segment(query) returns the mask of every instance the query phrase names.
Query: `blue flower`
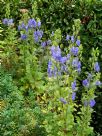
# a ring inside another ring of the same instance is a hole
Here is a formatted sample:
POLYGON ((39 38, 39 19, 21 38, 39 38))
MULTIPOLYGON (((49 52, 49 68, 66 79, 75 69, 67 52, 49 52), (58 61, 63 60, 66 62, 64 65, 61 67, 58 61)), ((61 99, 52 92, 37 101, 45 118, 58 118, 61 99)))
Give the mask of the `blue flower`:
POLYGON ((67 57, 61 57, 60 60, 61 63, 65 63, 67 61, 67 57))
POLYGON ((74 58, 72 61, 72 65, 73 67, 77 67, 78 63, 78 58, 74 58))
POLYGON ((22 25, 18 25, 18 29, 19 31, 23 29, 25 29, 26 26, 25 25, 23 21, 21 24, 22 25))
POLYGON ((96 103, 94 99, 90 100, 90 107, 93 107, 96 103))
POLYGON ((41 46, 44 47, 46 46, 46 42, 45 41, 41 43, 41 46))
POLYGON ((80 74, 81 70, 81 62, 79 60, 77 66, 77 70, 80 74))
POLYGON ((8 25, 12 25, 13 23, 13 19, 8 19, 8 25))
POLYGON ((41 25, 41 22, 39 20, 38 22, 38 26, 40 29, 41 25))
POLYGON ((43 31, 39 30, 37 30, 36 33, 40 39, 41 39, 43 35, 43 31))
POLYGON ((43 35, 43 31, 39 30, 35 31, 34 32, 34 38, 35 42, 37 42, 41 39, 43 35))
POLYGON ((27 36, 26 34, 21 34, 21 39, 24 40, 28 37, 27 36))
POLYGON ((102 83, 100 81, 96 81, 95 85, 96 83, 96 86, 98 86, 102 85, 102 83))
POLYGON ((72 100, 74 101, 76 97, 76 92, 73 92, 72 95, 72 100))
POLYGON ((74 47, 74 45, 70 50, 73 55, 76 56, 78 55, 79 48, 78 47, 74 47))
POLYGON ((77 40, 76 43, 79 47, 80 45, 80 40, 77 40))
POLYGON ((65 99, 61 97, 60 100, 63 104, 66 104, 67 102, 65 99))
POLYGON ((71 40, 74 44, 74 36, 71 36, 71 40))
POLYGON ((13 19, 9 19, 5 18, 4 20, 3 18, 3 24, 8 25, 8 26, 13 25, 13 19))
POLYGON ((28 22, 28 27, 31 28, 36 28, 37 24, 38 23, 34 20, 36 19, 29 19, 28 22))
POLYGON ((79 58, 74 58, 72 61, 72 65, 75 69, 76 67, 76 69, 80 74, 81 68, 81 62, 77 59, 79 58))
POLYGON ((6 18, 4 19, 2 20, 4 21, 2 21, 4 25, 8 25, 8 19, 6 18))
POLYGON ((51 40, 48 40, 47 43, 47 45, 50 45, 51 44, 51 40))
POLYGON ((19 25, 18 27, 18 31, 20 31, 21 30, 21 26, 19 25))
POLYGON ((21 27, 21 29, 25 29, 26 25, 25 26, 24 22, 22 22, 21 27))
POLYGON ((98 72, 100 71, 100 67, 98 62, 97 61, 94 65, 94 69, 97 73, 98 72))
POLYGON ((58 45, 57 47, 53 46, 52 46, 51 48, 51 52, 52 56, 56 61, 60 61, 61 57, 61 50, 58 45))
POLYGON ((61 72, 66 72, 67 71, 67 67, 64 63, 62 66, 61 64, 61 72))
POLYGON ((34 38, 35 42, 38 42, 39 40, 39 38, 37 34, 37 31, 35 31, 34 34, 34 38))
POLYGON ((84 79, 82 83, 83 85, 84 86, 88 87, 89 85, 89 83, 87 79, 85 79, 85 81, 84 79))
POLYGON ((69 54, 67 54, 67 59, 69 60, 71 55, 69 54))
POLYGON ((68 41, 70 39, 70 35, 67 35, 66 37, 66 41, 68 41))
POLYGON ((76 88, 76 81, 75 81, 71 83, 72 90, 75 90, 76 88))
POLYGON ((48 65, 48 67, 47 72, 49 77, 53 76, 52 75, 52 68, 51 70, 52 66, 52 61, 49 60, 48 65))
POLYGON ((28 31, 28 25, 26 25, 25 28, 26 31, 28 31))

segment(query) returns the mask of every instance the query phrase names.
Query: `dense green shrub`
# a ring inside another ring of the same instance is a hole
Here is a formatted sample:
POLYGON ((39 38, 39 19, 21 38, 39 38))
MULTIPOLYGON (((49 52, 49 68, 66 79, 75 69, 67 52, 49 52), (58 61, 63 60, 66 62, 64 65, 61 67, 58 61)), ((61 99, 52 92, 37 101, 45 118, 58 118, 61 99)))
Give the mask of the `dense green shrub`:
POLYGON ((31 90, 28 91, 28 96, 26 97, 23 96, 22 92, 18 90, 18 89, 14 84, 11 75, 7 73, 0 69, 1 76, 0 81, 0 101, 1 105, 0 110, 1 114, 0 118, 0 135, 3 136, 24 136, 42 136, 40 135, 46 136, 47 133, 46 133, 45 129, 41 126, 43 121, 44 121, 44 113, 43 115, 38 104, 36 103, 35 98, 34 92, 31 90))

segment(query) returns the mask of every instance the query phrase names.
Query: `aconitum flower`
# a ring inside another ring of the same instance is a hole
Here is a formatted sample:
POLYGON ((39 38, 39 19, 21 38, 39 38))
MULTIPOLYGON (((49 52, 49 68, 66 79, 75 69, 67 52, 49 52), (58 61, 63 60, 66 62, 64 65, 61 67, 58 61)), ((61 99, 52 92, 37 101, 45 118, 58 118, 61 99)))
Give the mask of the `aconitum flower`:
POLYGON ((90 107, 93 107, 96 103, 94 99, 90 100, 90 107))
POLYGON ((83 83, 82 81, 83 86, 88 87, 89 85, 89 83, 87 79, 85 79, 84 81, 83 79, 83 83))
POLYGON ((61 64, 61 72, 66 72, 67 71, 67 67, 64 63, 62 66, 61 64))
POLYGON ((44 47, 46 46, 46 42, 45 41, 41 43, 41 46, 44 47))
POLYGON ((8 19, 8 25, 13 25, 13 19, 8 19))
POLYGON ((81 68, 81 63, 78 59, 77 57, 73 59, 72 62, 72 66, 76 68, 81 68))
POLYGON ((4 20, 3 18, 3 24, 8 25, 8 26, 13 25, 13 19, 9 19, 5 18, 4 20))
POLYGON ((61 97, 60 100, 63 104, 66 104, 67 102, 65 99, 61 97))
POLYGON ((53 46, 52 46, 51 48, 51 52, 52 56, 56 61, 60 61, 61 55, 61 50, 58 45, 57 47, 53 46))
POLYGON ((78 47, 74 47, 74 45, 70 50, 73 55, 76 56, 78 55, 79 48, 78 47))
POLYGON ((72 90, 75 90, 76 88, 76 81, 75 81, 71 83, 72 90))
POLYGON ((65 63, 67 61, 67 57, 61 57, 60 60, 61 63, 65 63))
POLYGON ((21 34, 21 39, 24 40, 28 37, 27 36, 26 34, 21 34))
POLYGON ((37 42, 41 39, 43 35, 43 31, 39 30, 35 31, 34 32, 34 38, 35 42, 37 42))
POLYGON ((80 45, 80 40, 77 40, 76 43, 79 47, 80 45))
POLYGON ((39 20, 38 22, 38 26, 40 29, 41 25, 41 22, 39 20))
POLYGON ((49 60, 48 65, 48 67, 47 72, 49 77, 53 76, 52 75, 52 61, 49 60))
POLYGON ((31 28, 36 28, 37 24, 38 23, 34 20, 36 19, 29 19, 28 22, 28 27, 31 28))
POLYGON ((38 42, 39 40, 39 38, 37 34, 37 31, 35 31, 34 34, 34 38, 35 42, 38 42))
POLYGON ((74 101, 76 97, 76 92, 73 92, 72 95, 72 100, 74 101))
POLYGON ((20 31, 21 30, 21 26, 19 25, 18 27, 18 31, 20 31))
POLYGON ((98 72, 100 71, 100 67, 98 62, 97 61, 94 65, 94 69, 97 73, 98 72))
POLYGON ((26 31, 28 31, 28 25, 26 25, 25 28, 26 31))
POLYGON ((4 25, 8 25, 8 19, 6 18, 4 19, 2 20, 4 21, 2 21, 4 25))
POLYGON ((21 29, 25 29, 26 25, 25 26, 24 22, 22 22, 21 27, 21 29))
POLYGON ((79 60, 77 66, 77 70, 80 74, 81 70, 81 62, 79 60))
POLYGON ((70 39, 70 35, 67 35, 66 37, 66 41, 68 41, 70 39))
POLYGON ((40 39, 41 39, 43 35, 43 31, 41 30, 37 30, 36 33, 40 39))
POLYGON ((51 40, 48 40, 47 43, 47 45, 50 45, 51 44, 51 40))
POLYGON ((95 85, 96 84, 98 86, 102 85, 102 83, 100 81, 96 81, 95 85))
POLYGON ((74 44, 74 36, 71 36, 71 40, 74 44))
POLYGON ((69 54, 67 54, 67 59, 69 60, 71 55, 69 54))

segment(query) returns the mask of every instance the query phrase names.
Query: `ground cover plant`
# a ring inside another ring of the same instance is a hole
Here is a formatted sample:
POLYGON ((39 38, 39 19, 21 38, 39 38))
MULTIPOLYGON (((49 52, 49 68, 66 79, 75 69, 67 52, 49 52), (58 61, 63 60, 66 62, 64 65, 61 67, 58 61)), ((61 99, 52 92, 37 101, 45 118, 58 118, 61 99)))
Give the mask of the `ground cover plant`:
POLYGON ((73 26, 69 29, 72 29, 72 32, 67 32, 64 36, 60 27, 54 31, 46 29, 41 20, 37 17, 38 13, 37 8, 37 3, 35 2, 32 6, 33 11, 31 15, 30 15, 28 10, 24 9, 21 10, 22 14, 21 18, 16 23, 16 19, 11 17, 10 5, 8 0, 6 8, 5 18, 2 18, 1 23, 2 24, 1 31, 1 39, 0 43, 1 57, 0 61, 1 63, 0 69, 1 73, 0 86, 0 101, 1 105, 0 110, 1 110, 0 133, 3 136, 42 136, 93 136, 95 135, 93 126, 91 125, 92 119, 92 113, 96 112, 93 108, 97 105, 96 98, 97 100, 97 93, 95 93, 96 89, 101 87, 101 69, 100 64, 98 60, 100 52, 99 48, 92 47, 90 50, 90 54, 86 62, 84 55, 84 47, 81 40, 81 23, 80 19, 75 19, 73 26))

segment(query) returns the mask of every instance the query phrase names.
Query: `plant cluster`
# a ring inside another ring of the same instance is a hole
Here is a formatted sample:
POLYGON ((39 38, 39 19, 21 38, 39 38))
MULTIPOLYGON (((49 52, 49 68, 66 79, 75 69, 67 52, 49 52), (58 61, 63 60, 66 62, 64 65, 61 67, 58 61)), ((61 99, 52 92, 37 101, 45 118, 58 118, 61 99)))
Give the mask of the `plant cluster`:
MULTIPOLYGON (((18 26, 16 26, 16 20, 13 20, 10 16, 10 7, 9 0, 6 9, 6 18, 2 19, 2 25, 4 29, 0 31, 5 36, 2 36, 2 41, 0 41, 1 57, 1 65, 0 72, 1 70, 0 93, 0 101, 1 105, 0 109, 1 111, 0 132, 2 136, 32 136, 30 135, 39 136, 41 135, 46 136, 87 136, 94 135, 94 131, 91 124, 92 120, 92 114, 94 111, 93 107, 97 104, 97 95, 95 92, 96 89, 102 86, 100 79, 101 75, 100 71, 101 71, 100 63, 98 62, 99 54, 99 48, 95 48, 93 47, 90 51, 89 59, 86 61, 85 56, 84 58, 85 50, 83 44, 83 40, 81 40, 82 35, 79 36, 81 28, 81 21, 78 19, 74 20, 74 23, 72 31, 73 35, 67 33, 63 36, 63 31, 59 28, 54 31, 46 29, 44 24, 37 16, 37 5, 36 1, 32 6, 32 9, 34 9, 32 17, 29 16, 29 12, 23 9, 22 10, 22 16, 18 23, 18 26)), ((60 3, 56 6, 60 6, 61 1, 60 3)))

